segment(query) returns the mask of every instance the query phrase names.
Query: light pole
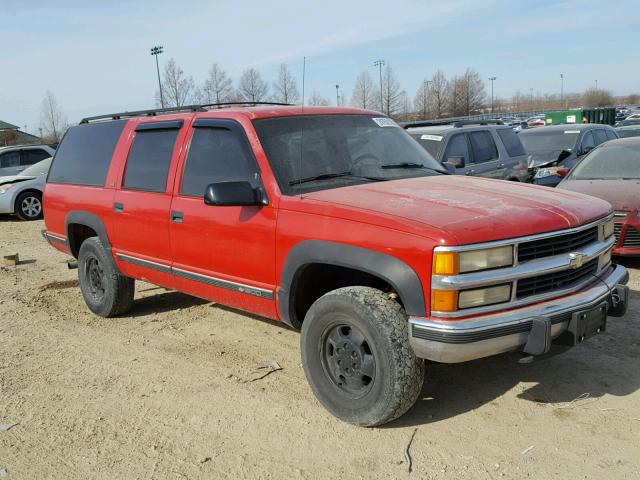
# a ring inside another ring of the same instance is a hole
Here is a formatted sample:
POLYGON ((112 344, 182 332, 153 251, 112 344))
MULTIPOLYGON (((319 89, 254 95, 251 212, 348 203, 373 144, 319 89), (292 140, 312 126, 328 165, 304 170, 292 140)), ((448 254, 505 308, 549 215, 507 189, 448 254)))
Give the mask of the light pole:
POLYGON ((561 108, 564 108, 564 78, 562 73, 560 74, 561 84, 561 108))
POLYGON ((494 81, 498 78, 494 76, 493 77, 489 77, 489 79, 491 82, 491 114, 495 113, 494 112, 494 81))
POLYGON ((595 89, 597 92, 598 88, 598 81, 596 78, 595 83, 595 89))
POLYGON ((531 88, 530 89, 530 106, 531 104, 530 108, 533 109, 533 90, 535 89, 531 88))
POLYGON ((426 121, 427 113, 427 101, 429 85, 433 82, 425 79, 423 83, 423 116, 426 121))
POLYGON ((382 68, 385 64, 385 60, 376 60, 373 65, 379 67, 380 92, 380 107, 381 111, 384 111, 383 104, 383 93, 382 72, 382 68))
POLYGON ((164 108, 164 104, 162 88, 161 83, 159 70, 158 55, 162 53, 163 53, 163 47, 161 46, 155 46, 150 49, 152 57, 153 56, 155 56, 157 71, 158 82, 160 95, 161 105, 162 108, 164 108))
POLYGON ((335 85, 336 91, 336 105, 339 106, 340 106, 339 93, 339 84, 337 84, 335 85))

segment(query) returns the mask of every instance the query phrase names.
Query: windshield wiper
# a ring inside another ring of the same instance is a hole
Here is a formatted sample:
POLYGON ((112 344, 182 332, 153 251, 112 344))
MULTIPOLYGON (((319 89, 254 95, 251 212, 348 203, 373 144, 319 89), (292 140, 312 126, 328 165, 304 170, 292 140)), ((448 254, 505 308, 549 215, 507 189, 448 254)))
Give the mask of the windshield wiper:
POLYGON ((450 173, 446 171, 433 168, 419 163, 409 162, 401 162, 403 163, 387 164, 381 165, 381 169, 424 169, 443 174, 450 175, 450 173))
POLYGON ((314 176, 293 180, 288 182, 291 186, 310 182, 314 181, 330 179, 344 177, 348 177, 364 179, 372 181, 382 181, 386 180, 385 178, 377 177, 362 176, 353 174, 348 171, 346 172, 342 172, 326 173, 314 176))

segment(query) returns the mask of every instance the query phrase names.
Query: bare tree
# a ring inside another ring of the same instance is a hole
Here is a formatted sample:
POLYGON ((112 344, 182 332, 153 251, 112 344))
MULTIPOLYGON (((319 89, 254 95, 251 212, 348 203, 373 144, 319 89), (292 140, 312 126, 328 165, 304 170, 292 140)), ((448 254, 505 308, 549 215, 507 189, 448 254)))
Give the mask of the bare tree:
POLYGON ((67 119, 57 101, 54 94, 49 90, 47 90, 41 106, 41 127, 43 132, 43 136, 48 142, 57 143, 60 141, 64 133, 68 127, 67 119))
POLYGON ((238 90, 239 96, 246 102, 255 102, 262 101, 267 97, 268 91, 268 86, 262 79, 260 73, 255 69, 251 68, 244 71, 240 79, 238 90))
POLYGON ((298 102, 299 98, 299 94, 296 81, 285 63, 281 63, 279 70, 278 79, 273 85, 274 94, 273 97, 275 101, 288 104, 294 104, 298 102))
POLYGON ((365 109, 380 109, 379 102, 380 92, 375 88, 373 79, 368 72, 364 71, 358 75, 352 96, 352 104, 357 107, 365 109))
POLYGON ((432 77, 430 87, 430 96, 432 104, 431 106, 436 118, 440 118, 445 114, 447 107, 447 81, 444 73, 439 69, 432 77))
POLYGON ((318 92, 314 90, 311 95, 307 102, 309 106, 325 106, 329 105, 329 101, 325 98, 321 96, 318 92))
MULTIPOLYGON (((163 76, 161 84, 162 92, 164 98, 165 106, 170 107, 178 107, 183 106, 193 101, 193 97, 196 92, 194 82, 192 77, 186 77, 182 69, 178 66, 172 57, 167 63, 164 68, 163 76)), ((156 103, 160 104, 160 97, 159 92, 156 95, 156 103)))
POLYGON ((630 94, 624 98, 624 103, 627 104, 632 104, 630 105, 636 104, 640 102, 640 95, 636 94, 630 94))
POLYGON ((416 93, 413 104, 414 105, 414 109, 420 119, 427 119, 430 114, 430 85, 431 81, 424 78, 416 93))
POLYGON ((234 92, 232 80, 228 77, 226 72, 216 63, 214 63, 208 72, 208 76, 204 83, 204 86, 202 90, 202 96, 206 103, 221 103, 231 101, 234 92))
POLYGON ((383 74, 382 91, 382 112, 389 116, 394 116, 401 108, 402 99, 401 98, 402 92, 398 80, 389 64, 385 69, 383 74))
POLYGON ((481 111, 486 102, 486 95, 484 82, 478 72, 473 69, 467 68, 462 78, 461 87, 463 88, 466 112, 466 115, 470 115, 481 111))
POLYGON ((599 107, 610 106, 614 104, 613 94, 610 91, 601 89, 589 88, 584 92, 582 96, 582 100, 583 106, 588 107, 599 107))
POLYGON ((467 83, 465 77, 454 77, 447 82, 448 109, 451 116, 459 116, 468 115, 467 110, 467 83))

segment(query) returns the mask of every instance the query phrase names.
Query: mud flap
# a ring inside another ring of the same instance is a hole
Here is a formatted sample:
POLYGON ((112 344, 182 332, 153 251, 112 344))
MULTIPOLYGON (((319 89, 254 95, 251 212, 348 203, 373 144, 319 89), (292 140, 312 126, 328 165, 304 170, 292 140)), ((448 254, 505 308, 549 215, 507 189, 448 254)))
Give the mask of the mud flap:
POLYGON ((527 341, 523 350, 524 353, 537 356, 549 352, 551 345, 551 322, 550 318, 541 316, 533 318, 531 331, 530 332, 527 341))

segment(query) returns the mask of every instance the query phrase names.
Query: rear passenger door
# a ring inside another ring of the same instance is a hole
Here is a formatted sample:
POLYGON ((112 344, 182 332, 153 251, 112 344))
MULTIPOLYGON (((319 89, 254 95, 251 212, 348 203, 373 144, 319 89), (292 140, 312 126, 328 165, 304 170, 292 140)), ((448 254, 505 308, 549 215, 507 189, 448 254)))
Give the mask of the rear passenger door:
POLYGON ((144 278, 156 284, 173 287, 173 277, 170 273, 171 257, 171 249, 169 237, 169 216, 175 169, 178 160, 183 120, 167 120, 141 123, 136 126, 132 143, 121 175, 120 186, 115 193, 113 206, 112 243, 115 256, 124 273, 139 278, 144 278))
POLYGON ((504 164, 501 164, 497 148, 491 133, 487 131, 473 131, 468 133, 470 143, 472 151, 473 164, 471 168, 473 172, 473 175, 491 178, 502 178, 505 170, 504 164))
POLYGON ((221 206, 205 205, 203 198, 207 185, 217 182, 248 181, 254 188, 262 186, 259 168, 243 127, 233 120, 201 118, 194 121, 190 143, 176 185, 171 211, 170 231, 173 261, 173 272, 179 289, 191 294, 272 318, 276 316, 274 296, 275 284, 275 232, 277 211, 272 205, 256 206, 221 206))

